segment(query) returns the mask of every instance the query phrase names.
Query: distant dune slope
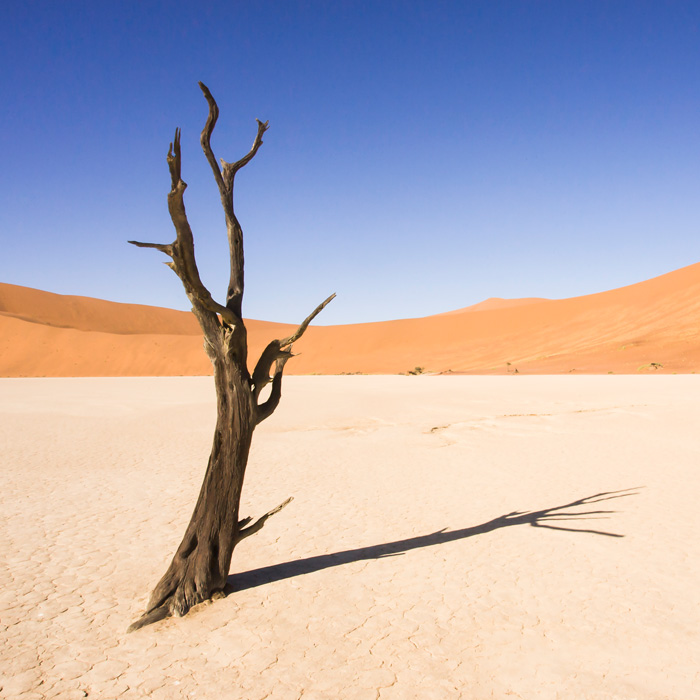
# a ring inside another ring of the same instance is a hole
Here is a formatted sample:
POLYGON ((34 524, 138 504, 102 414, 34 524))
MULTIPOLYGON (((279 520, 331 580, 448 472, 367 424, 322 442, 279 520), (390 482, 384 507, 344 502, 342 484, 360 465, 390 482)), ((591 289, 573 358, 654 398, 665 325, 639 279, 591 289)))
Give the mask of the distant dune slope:
MULTIPOLYGON (((400 373, 420 367, 429 372, 516 373, 700 372, 700 262, 648 281, 597 294, 561 300, 524 299, 516 300, 491 299, 471 307, 430 317, 375 323, 310 328, 294 349, 301 354, 286 366, 289 373, 400 373)), ((22 287, 0 284, 0 376, 103 376, 186 375, 211 373, 195 320, 187 312, 58 295, 22 287)), ((251 365, 269 339, 286 335, 293 326, 248 320, 251 365)))
POLYGON ((11 316, 28 322, 63 328, 72 328, 76 330, 117 334, 144 334, 199 335, 199 326, 191 313, 150 306, 116 303, 87 297, 60 295, 25 287, 0 283, 0 314, 11 316))
POLYGON ((521 306, 549 300, 542 298, 530 298, 508 299, 493 297, 470 306, 438 314, 441 316, 459 314, 469 312, 483 311, 521 306))
MULTIPOLYGON (((211 365, 203 350, 202 336, 197 322, 192 313, 142 305, 124 304, 85 297, 60 295, 25 287, 0 283, 0 376, 8 377, 33 376, 158 376, 203 375, 211 373, 211 365)), ((252 320, 247 322, 251 355, 260 352, 271 338, 287 336, 295 326, 252 320)))

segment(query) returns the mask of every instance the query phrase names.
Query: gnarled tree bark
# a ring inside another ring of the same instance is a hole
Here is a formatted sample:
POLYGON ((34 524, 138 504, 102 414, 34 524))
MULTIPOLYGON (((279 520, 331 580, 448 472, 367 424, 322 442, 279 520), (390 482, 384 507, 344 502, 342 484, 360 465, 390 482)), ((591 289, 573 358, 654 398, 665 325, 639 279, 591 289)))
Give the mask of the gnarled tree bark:
POLYGON ((233 194, 235 174, 256 155, 269 124, 257 120, 257 132, 251 151, 233 164, 222 160, 220 169, 209 142, 219 114, 218 107, 208 88, 199 82, 209 106, 208 118, 201 134, 201 144, 217 183, 226 220, 230 257, 230 275, 225 306, 216 302, 201 281, 195 260, 193 234, 187 219, 183 196, 187 186, 181 177, 180 129, 176 130, 167 158, 171 179, 168 207, 176 232, 176 239, 170 245, 128 241, 137 246, 157 249, 172 258, 167 264, 180 278, 204 335, 204 347, 213 365, 217 402, 217 420, 212 449, 201 490, 188 527, 168 569, 153 591, 144 614, 129 627, 131 631, 171 615, 183 616, 194 605, 214 597, 224 589, 234 548, 238 542, 260 530, 268 518, 287 505, 291 498, 250 524, 251 518, 239 519, 239 505, 252 436, 256 425, 271 415, 279 404, 284 365, 292 356, 292 345, 305 331, 311 321, 336 295, 331 295, 308 316, 291 337, 270 342, 259 359, 251 377, 247 365, 247 334, 242 315, 242 300, 244 288, 244 263, 242 230, 234 212, 233 194), (272 381, 269 399, 259 404, 261 390, 272 381))

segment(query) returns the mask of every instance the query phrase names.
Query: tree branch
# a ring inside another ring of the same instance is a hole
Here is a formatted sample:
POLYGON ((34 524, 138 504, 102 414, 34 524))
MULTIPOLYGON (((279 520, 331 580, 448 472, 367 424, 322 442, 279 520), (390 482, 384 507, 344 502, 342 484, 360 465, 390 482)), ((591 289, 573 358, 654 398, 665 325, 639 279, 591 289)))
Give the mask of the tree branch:
POLYGON ((181 130, 176 127, 174 142, 171 141, 167 157, 167 160, 171 176, 171 189, 175 189, 181 180, 181 153, 180 142, 181 130))
POLYGON ((271 380, 270 374, 272 366, 280 356, 281 349, 279 340, 272 340, 264 350, 259 359, 254 369, 252 377, 254 398, 257 402, 258 397, 262 390, 271 380))
POLYGON ((257 119, 258 129, 252 148, 246 156, 232 164, 221 159, 223 171, 223 182, 222 201, 226 215, 228 237, 230 253, 230 276, 226 302, 226 306, 242 317, 242 301, 244 289, 244 253, 242 228, 235 214, 233 201, 234 181, 236 173, 254 157, 262 144, 262 135, 268 128, 269 121, 264 123, 257 119))
POLYGON ((271 395, 268 400, 258 407, 258 414, 257 423, 261 422, 271 415, 277 406, 281 397, 281 381, 285 363, 293 356, 291 352, 291 345, 303 335, 310 323, 335 297, 335 292, 321 303, 302 323, 292 335, 284 339, 271 341, 263 351, 256 365, 252 376, 254 397, 256 402, 264 387, 272 380, 273 384, 271 395), (276 364, 274 378, 269 377, 273 364, 276 364))
MULTIPOLYGON (((262 516, 251 525, 239 531, 236 539, 236 543, 256 533, 261 530, 267 520, 273 515, 279 512, 293 500, 292 496, 282 503, 262 516)), ((244 520, 249 521, 249 518, 244 520)))
POLYGON ((201 281, 195 259, 193 234, 188 221, 184 204, 184 193, 187 185, 181 178, 181 148, 180 144, 181 132, 177 127, 174 139, 169 146, 167 161, 171 177, 171 190, 168 195, 168 208, 176 233, 176 240, 171 244, 146 243, 137 241, 128 241, 138 247, 156 249, 170 256, 173 261, 166 263, 180 278, 210 347, 215 347, 219 339, 212 336, 220 325, 218 315, 231 326, 242 325, 242 319, 226 307, 216 302, 201 281))
POLYGON ((306 330, 312 320, 335 298, 336 294, 334 293, 325 300, 307 317, 293 334, 287 338, 279 341, 282 348, 289 346, 301 337, 306 330))
POLYGON ((233 192, 235 173, 253 158, 262 144, 262 135, 268 128, 269 121, 264 123, 257 119, 258 129, 252 148, 246 156, 232 164, 221 159, 223 172, 219 167, 211 147, 211 137, 219 115, 218 106, 207 86, 200 81, 199 85, 209 106, 209 115, 201 135, 200 142, 212 170, 219 189, 226 220, 230 254, 230 277, 225 306, 242 320, 242 300, 244 288, 244 258, 242 229, 234 213, 233 192))
POLYGON ((214 314, 220 314, 225 321, 233 326, 242 323, 242 319, 226 307, 216 302, 201 281, 195 259, 193 234, 187 218, 184 202, 184 192, 187 185, 180 177, 176 182, 175 177, 179 177, 181 166, 180 132, 177 128, 174 141, 168 154, 168 163, 170 168, 172 181, 172 188, 168 196, 168 206, 170 215, 176 230, 176 241, 173 247, 175 254, 174 259, 175 271, 181 279, 188 295, 194 306, 198 304, 205 310, 214 314))
POLYGON ((172 244, 162 244, 141 242, 137 241, 129 240, 127 242, 138 247, 145 248, 151 248, 156 249, 172 257, 173 257, 173 249, 172 244))
MULTIPOLYGON (((281 351, 276 361, 275 373, 272 379, 272 389, 269 397, 264 403, 257 406, 256 415, 256 425, 268 418, 276 410, 281 398, 281 390, 282 378, 285 364, 293 356, 290 351, 281 351)), ((269 377, 263 386, 270 382, 269 377)), ((257 384, 255 390, 259 395, 257 384)))
POLYGON ((201 145, 207 159, 212 169, 223 203, 226 195, 223 178, 218 164, 211 147, 210 142, 211 136, 219 116, 219 109, 217 104, 207 86, 200 81, 198 84, 206 99, 209 106, 209 114, 205 125, 201 133, 200 140, 201 145))
POLYGON ((223 178, 226 186, 232 189, 234 177, 237 172, 251 161, 256 154, 258 150, 263 143, 262 136, 269 127, 269 121, 263 122, 257 118, 256 120, 258 127, 256 136, 252 147, 247 155, 234 163, 229 163, 220 158, 223 169, 223 178))

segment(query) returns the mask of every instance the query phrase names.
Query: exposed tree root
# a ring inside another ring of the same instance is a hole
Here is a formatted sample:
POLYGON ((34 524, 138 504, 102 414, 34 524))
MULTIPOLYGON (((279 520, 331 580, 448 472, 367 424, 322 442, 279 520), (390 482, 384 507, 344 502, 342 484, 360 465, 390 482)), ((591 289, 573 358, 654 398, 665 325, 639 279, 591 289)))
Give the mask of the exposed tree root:
POLYGON ((130 633, 148 625, 171 616, 171 612, 168 605, 163 605, 147 613, 145 613, 128 627, 127 632, 130 633))
POLYGON ((237 534, 230 552, 224 553, 225 562, 221 562, 218 544, 214 547, 213 542, 217 542, 216 538, 198 538, 194 535, 186 535, 167 571, 152 593, 145 613, 128 627, 128 633, 171 616, 182 617, 194 606, 203 602, 225 597, 224 590, 228 573, 228 567, 234 546, 243 539, 259 531, 270 517, 280 511, 294 499, 290 497, 249 525, 252 518, 248 517, 239 521, 237 534))

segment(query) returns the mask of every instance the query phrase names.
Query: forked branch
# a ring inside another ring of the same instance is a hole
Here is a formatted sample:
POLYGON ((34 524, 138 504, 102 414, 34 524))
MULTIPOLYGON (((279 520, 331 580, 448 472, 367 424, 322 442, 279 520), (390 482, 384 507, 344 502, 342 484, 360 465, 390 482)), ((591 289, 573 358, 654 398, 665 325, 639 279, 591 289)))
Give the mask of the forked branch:
POLYGON ((219 115, 219 108, 208 87, 200 81, 199 85, 209 106, 209 114, 200 138, 200 143, 213 172, 220 194, 221 201, 225 214, 230 255, 230 277, 226 301, 226 305, 237 317, 242 318, 242 301, 244 286, 244 261, 242 229, 234 213, 233 192, 235 173, 253 159, 262 144, 262 135, 268 128, 269 123, 256 120, 258 125, 257 133, 252 147, 248 154, 234 163, 228 163, 221 158, 222 171, 213 152, 211 145, 211 137, 219 115))
POLYGON ((248 153, 241 159, 233 163, 228 163, 221 158, 221 162, 223 169, 223 178, 227 188, 232 191, 235 174, 243 167, 253 159, 263 142, 261 137, 269 127, 269 121, 263 122, 257 118, 256 121, 258 126, 256 136, 253 145, 248 153))
POLYGON ((167 263, 180 278, 196 313, 198 319, 210 343, 215 341, 210 337, 212 330, 219 326, 218 315, 231 326, 241 325, 241 319, 228 308, 216 302, 201 281, 195 258, 193 234, 187 218, 183 196, 187 185, 181 178, 181 150, 180 141, 181 133, 179 127, 175 132, 174 140, 170 143, 167 158, 171 179, 171 190, 168 195, 168 208, 176 233, 176 240, 171 244, 146 243, 137 241, 128 241, 138 247, 157 249, 172 258, 172 263, 167 263))
POLYGON ((258 407, 258 423, 270 416, 277 406, 281 397, 281 381, 285 364, 293 355, 291 351, 292 344, 302 336, 311 322, 336 296, 335 292, 325 300, 304 320, 293 334, 287 338, 271 341, 264 350, 257 363, 252 376, 254 397, 256 401, 264 387, 272 381, 273 385, 271 394, 267 401, 258 407), (269 376, 275 363, 275 372, 274 377, 269 376))

